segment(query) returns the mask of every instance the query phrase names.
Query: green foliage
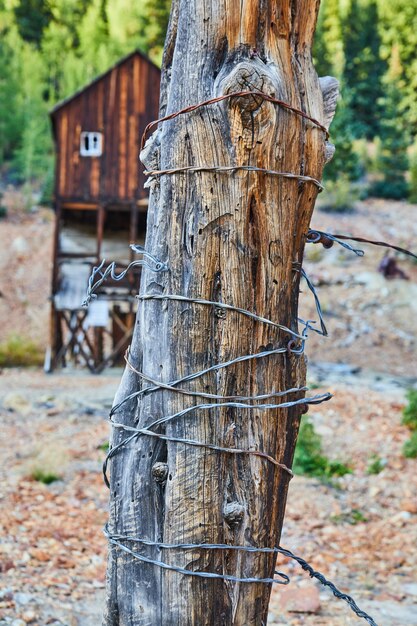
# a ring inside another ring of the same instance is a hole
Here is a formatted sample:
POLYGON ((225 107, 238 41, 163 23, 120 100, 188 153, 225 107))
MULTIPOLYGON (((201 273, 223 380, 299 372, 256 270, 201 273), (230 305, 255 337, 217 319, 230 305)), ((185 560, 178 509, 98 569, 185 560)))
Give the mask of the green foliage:
MULTIPOLYGON (((53 150, 47 112, 58 101, 70 95, 134 48, 138 48, 160 63, 165 35, 172 0, 6 0, 0 1, 0 165, 6 163, 9 179, 18 182, 39 180, 46 190, 51 189, 50 178, 53 150)), ((417 130, 417 3, 412 0, 322 0, 315 39, 314 58, 319 75, 333 74, 342 82, 344 98, 340 101, 331 131, 336 148, 335 158, 325 167, 325 180, 336 181, 342 177, 333 191, 337 205, 347 188, 345 179, 356 180, 364 174, 364 167, 355 150, 354 139, 362 136, 367 140, 381 136, 381 148, 378 158, 378 177, 373 188, 373 194, 404 198, 409 186, 410 199, 417 201, 417 156, 411 163, 410 176, 406 175, 405 149, 417 130), (387 77, 387 60, 394 58, 396 67, 395 90, 391 77, 387 77), (397 136, 392 131, 398 121, 397 136)), ((46 191, 45 200, 52 194, 46 191)))
POLYGON ((348 89, 344 89, 343 94, 338 103, 336 113, 330 128, 330 141, 334 143, 336 147, 335 153, 331 161, 325 166, 324 173, 324 181, 336 181, 341 177, 350 180, 357 180, 361 174, 361 170, 358 156, 354 149, 353 143, 355 135, 354 130, 354 122, 350 105, 350 93, 348 89))
POLYGON ((21 65, 21 59, 20 55, 21 43, 16 28, 12 26, 10 27, 0 28, 0 141, 0 165, 4 162, 11 159, 20 139, 22 123, 22 115, 20 105, 21 100, 20 95, 20 81, 19 77, 21 65))
POLYGON ((417 458, 417 431, 413 431, 410 437, 405 443, 403 447, 403 453, 406 458, 417 458))
POLYGON ((42 38, 43 31, 49 23, 52 17, 52 14, 48 0, 19 0, 18 4, 13 9, 16 22, 20 35, 24 41, 35 44, 38 48, 42 38))
POLYGON ((380 106, 379 101, 383 94, 382 79, 387 69, 386 62, 381 56, 381 38, 377 27, 378 21, 378 8, 375 0, 351 0, 348 12, 344 21, 344 48, 345 54, 344 81, 349 87, 351 92, 349 107, 355 123, 351 125, 356 137, 374 138, 379 133, 380 106))
POLYGON ((341 476, 353 472, 348 466, 338 461, 332 461, 323 455, 320 436, 316 433, 313 425, 311 421, 304 418, 301 424, 294 456, 293 470, 297 474, 328 478, 336 476, 341 476))
POLYGON ((339 0, 324 0, 321 4, 314 43, 314 48, 313 53, 316 70, 320 76, 332 75, 341 78, 343 70, 344 60, 343 45, 342 22, 339 0))
POLYGON ((325 189, 319 199, 318 204, 320 210, 331 213, 343 213, 352 212, 358 199, 358 192, 353 186, 346 175, 341 174, 337 180, 333 181, 327 181, 325 189))
POLYGON ((110 445, 109 447, 109 442, 106 442, 98 446, 98 449, 102 451, 107 453, 109 451, 110 445))
POLYGON ((337 524, 343 523, 347 523, 351 525, 355 525, 362 522, 366 522, 367 519, 362 512, 358 509, 351 509, 353 510, 340 514, 331 516, 331 520, 337 524))
POLYGON ((413 203, 417 203, 417 141, 413 147, 413 151, 410 160, 410 170, 409 191, 409 201, 413 203))
POLYGON ((383 471, 384 467, 386 466, 386 462, 380 457, 376 454, 375 454, 373 455, 372 455, 369 461, 367 469, 367 474, 372 475, 376 475, 383 471))
POLYGON ((48 485, 61 479, 59 476, 53 473, 47 472, 41 469, 34 469, 31 475, 33 479, 46 485, 48 485))
POLYGON ((129 0, 12 0, 6 3, 0 2, 0 165, 7 161, 9 177, 12 182, 39 181, 47 191, 45 198, 50 198, 50 175, 52 167, 53 149, 48 111, 58 101, 70 95, 114 63, 122 56, 137 48, 147 53, 156 61, 160 60, 170 8, 170 0, 142 0, 136 3, 129 0))
POLYGON ((386 93, 383 103, 384 107, 384 116, 381 123, 379 154, 377 156, 377 168, 380 173, 380 178, 370 188, 370 194, 375 196, 396 199, 408 198, 408 184, 406 178, 406 174, 408 167, 408 160, 407 151, 410 141, 408 130, 404 118, 399 114, 400 108, 401 96, 396 79, 396 73, 394 69, 387 80, 386 93))
POLYGON ((417 47, 417 2, 413 0, 378 0, 380 12, 379 30, 382 38, 384 55, 388 60, 394 53, 398 58, 399 71, 398 82, 398 87, 400 91, 400 109, 405 115, 413 135, 417 133, 417 57, 416 53, 417 47))
POLYGON ((408 402, 403 411, 402 424, 408 427, 412 432, 410 438, 405 443, 403 447, 403 453, 406 458, 417 458, 417 389, 410 389, 407 393, 407 398, 408 402))
POLYGON ((38 366, 42 365, 44 356, 41 348, 31 340, 17 335, 12 335, 5 341, 0 344, 0 367, 38 366))
POLYGON ((402 424, 406 426, 411 430, 416 431, 417 429, 417 389, 411 389, 407 391, 407 396, 408 403, 403 410, 402 424))

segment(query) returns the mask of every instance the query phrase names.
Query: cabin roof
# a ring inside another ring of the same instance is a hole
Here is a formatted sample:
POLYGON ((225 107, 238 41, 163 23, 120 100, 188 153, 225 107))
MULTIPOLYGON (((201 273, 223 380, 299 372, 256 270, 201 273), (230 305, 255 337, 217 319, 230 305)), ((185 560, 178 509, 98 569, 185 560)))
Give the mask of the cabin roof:
POLYGON ((122 65, 134 56, 138 56, 151 65, 160 71, 160 68, 143 53, 140 50, 136 49, 123 57, 104 72, 97 76, 91 81, 66 98, 57 103, 49 112, 50 117, 54 118, 55 114, 62 108, 75 99, 84 92, 99 82, 116 68, 122 65))

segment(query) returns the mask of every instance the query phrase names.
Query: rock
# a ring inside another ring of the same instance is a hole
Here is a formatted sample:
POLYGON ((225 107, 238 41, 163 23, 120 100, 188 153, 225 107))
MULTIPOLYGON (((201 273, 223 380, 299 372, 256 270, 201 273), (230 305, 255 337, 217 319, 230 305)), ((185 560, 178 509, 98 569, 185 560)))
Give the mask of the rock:
POLYGON ((29 245, 27 240, 22 236, 17 236, 13 241, 11 245, 11 247, 12 251, 19 255, 25 253, 29 251, 29 245))
POLYGON ((417 501, 411 500, 403 500, 401 504, 402 511, 409 512, 407 513, 413 514, 417 514, 417 501))
POLYGON ((12 623, 11 622, 12 626, 26 626, 26 622, 22 619, 15 619, 12 623))
POLYGON ((25 611, 22 615, 22 617, 25 623, 28 624, 36 620, 37 616, 35 612, 31 610, 27 610, 29 611, 25 611))
POLYGON ((15 412, 21 415, 26 416, 30 413, 32 409, 31 405, 26 398, 21 395, 17 393, 10 393, 6 395, 3 401, 3 408, 7 410, 15 412))
POLYGON ((403 585, 403 591, 407 594, 417 597, 417 583, 408 583, 403 585))
POLYGON ((29 604, 33 599, 34 598, 30 595, 22 592, 19 592, 14 594, 14 599, 16 603, 24 606, 25 605, 29 604))
POLYGON ((13 590, 10 588, 3 588, 5 589, 0 589, 0 601, 9 601, 13 600, 13 590))
POLYGON ((311 587, 299 589, 296 588, 283 590, 280 595, 280 600, 281 608, 287 612, 302 613, 313 613, 315 614, 319 612, 321 608, 319 593, 316 587, 311 587))

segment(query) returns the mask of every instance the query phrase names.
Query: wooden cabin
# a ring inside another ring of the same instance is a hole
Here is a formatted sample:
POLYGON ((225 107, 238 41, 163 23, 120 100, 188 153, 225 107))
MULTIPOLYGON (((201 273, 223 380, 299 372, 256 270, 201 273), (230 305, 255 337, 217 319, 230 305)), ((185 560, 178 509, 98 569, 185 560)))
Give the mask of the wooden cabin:
POLYGON ((93 371, 99 371, 105 367, 119 362, 130 339, 134 322, 135 296, 138 290, 139 275, 137 271, 119 283, 112 281, 100 288, 97 300, 87 309, 82 309, 89 273, 104 257, 108 263, 116 261, 118 270, 123 270, 134 258, 129 243, 142 243, 144 239, 147 198, 142 167, 139 161, 140 138, 147 124, 158 117, 160 69, 139 51, 134 51, 82 89, 57 105, 50 113, 56 153, 54 202, 56 214, 51 306, 51 343, 45 367, 50 370, 71 360, 86 366, 93 371))

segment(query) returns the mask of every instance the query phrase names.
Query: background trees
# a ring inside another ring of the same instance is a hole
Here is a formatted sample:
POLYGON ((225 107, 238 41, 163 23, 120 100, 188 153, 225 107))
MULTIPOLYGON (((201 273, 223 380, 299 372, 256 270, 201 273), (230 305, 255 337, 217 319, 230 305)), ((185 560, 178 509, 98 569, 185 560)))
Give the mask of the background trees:
MULTIPOLYGON (((36 181, 44 184, 52 165, 52 142, 46 112, 59 100, 69 95, 137 46, 156 62, 160 62, 171 0, 10 0, 0 0, 0 171, 9 182, 36 181)), ((343 98, 331 130, 338 149, 336 160, 325 169, 325 178, 336 183, 340 177, 366 182, 371 190, 391 198, 394 185, 385 183, 387 178, 396 179, 398 172, 394 167, 401 153, 402 182, 395 191, 395 197, 413 194, 414 177, 408 172, 408 153, 417 133, 417 3, 413 0, 322 0, 315 42, 315 60, 319 75, 336 75, 341 82, 343 98), (389 77, 395 64, 395 82, 389 77)))

